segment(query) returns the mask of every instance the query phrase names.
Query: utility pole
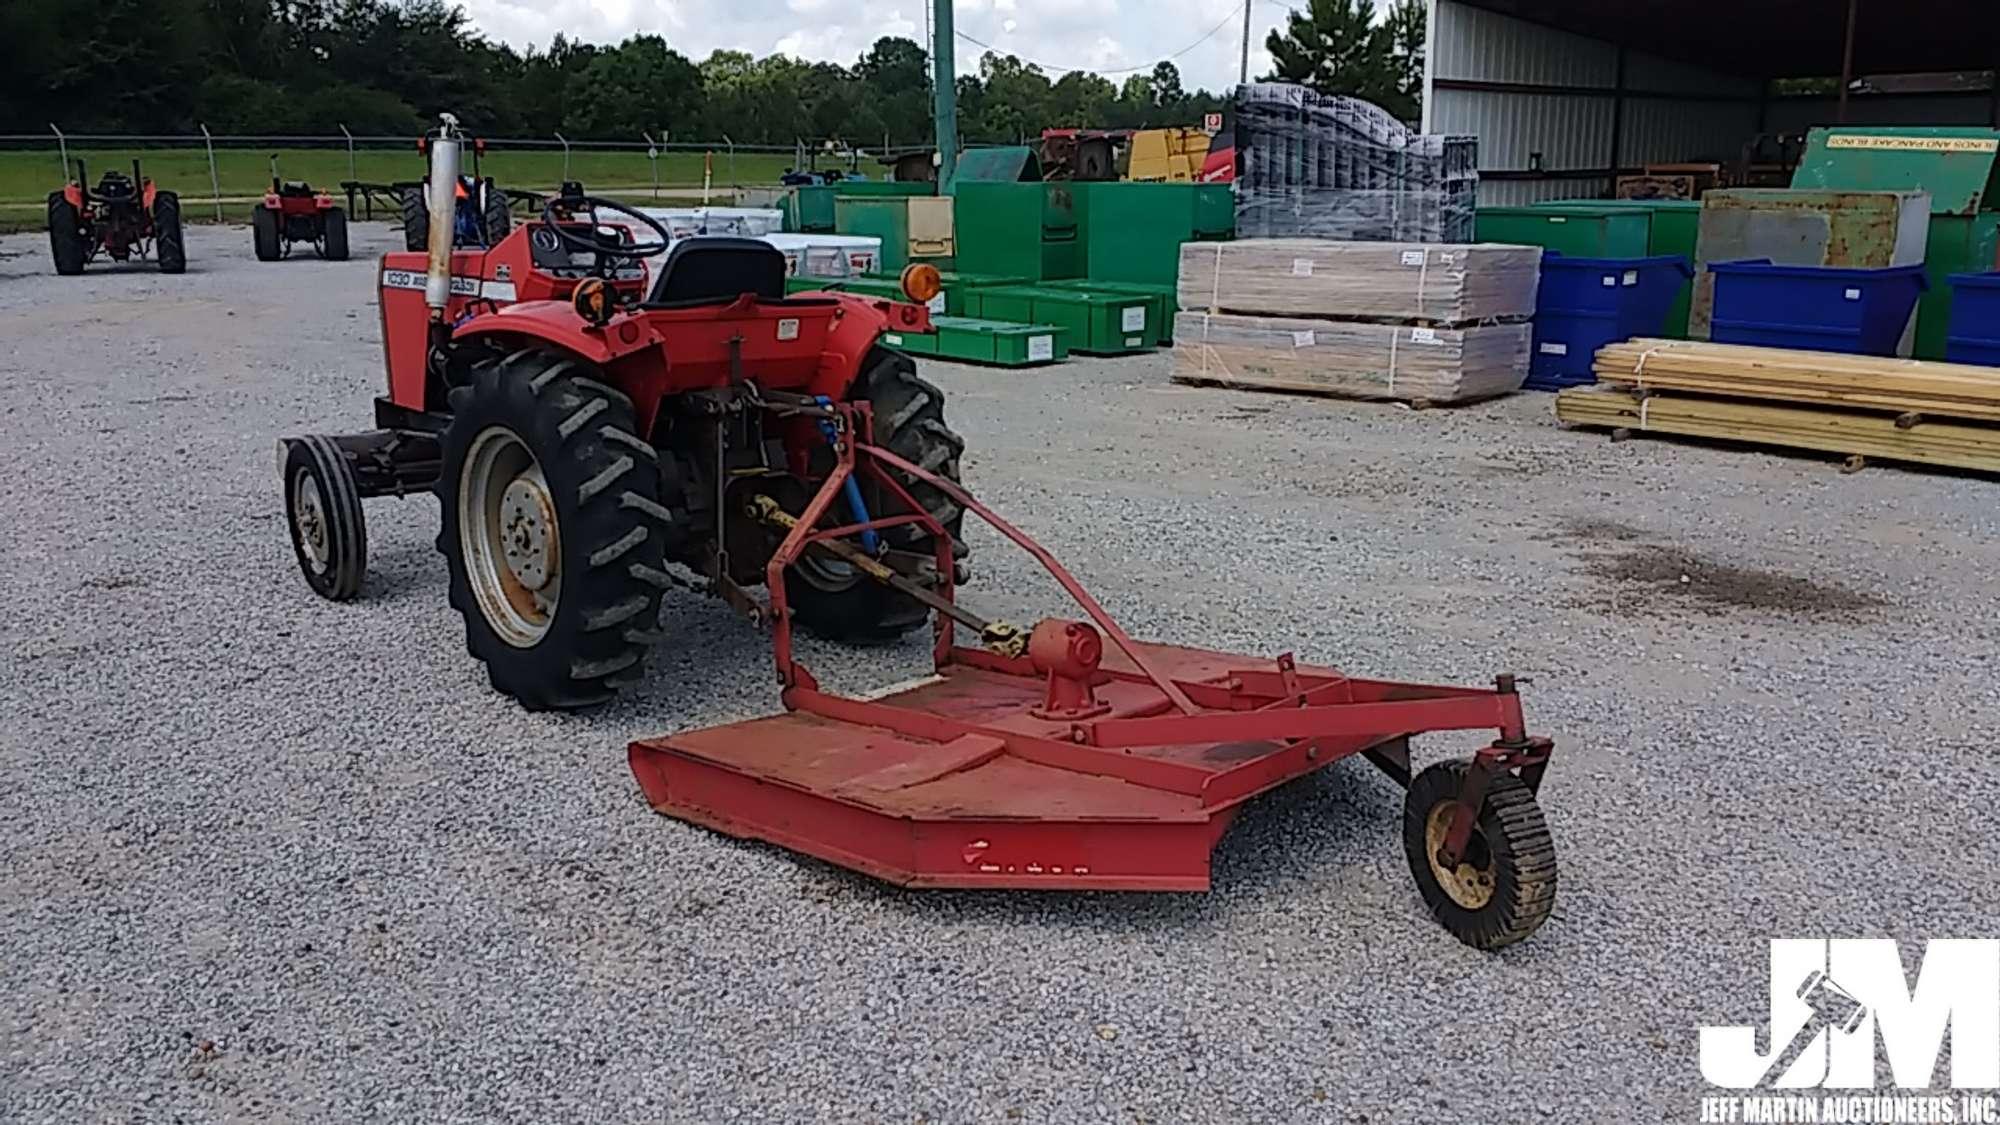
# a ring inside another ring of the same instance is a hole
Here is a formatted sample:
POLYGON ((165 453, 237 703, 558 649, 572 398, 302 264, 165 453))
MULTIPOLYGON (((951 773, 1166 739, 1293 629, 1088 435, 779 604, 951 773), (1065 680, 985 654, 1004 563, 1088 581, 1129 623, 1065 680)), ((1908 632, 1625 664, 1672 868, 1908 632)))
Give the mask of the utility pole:
POLYGON ((956 105, 953 16, 953 0, 933 0, 933 39, 932 44, 935 134, 938 157, 937 173, 940 192, 949 186, 955 174, 958 140, 956 105))
POLYGON ((1243 85, 1248 83, 1250 40, 1252 28, 1252 0, 1244 0, 1244 19, 1241 50, 1241 63, 1239 80, 1243 85))

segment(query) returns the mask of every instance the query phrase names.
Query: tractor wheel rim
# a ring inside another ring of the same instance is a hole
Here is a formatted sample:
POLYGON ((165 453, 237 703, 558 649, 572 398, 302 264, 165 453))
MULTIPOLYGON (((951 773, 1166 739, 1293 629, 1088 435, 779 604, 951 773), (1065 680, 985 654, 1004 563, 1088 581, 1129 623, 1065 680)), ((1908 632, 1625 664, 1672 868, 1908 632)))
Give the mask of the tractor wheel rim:
POLYGON ((494 425, 476 436, 464 462, 458 497, 461 551, 470 587, 488 624, 503 641, 517 648, 531 648, 546 636, 556 616, 561 590, 561 541, 558 517, 543 471, 525 443, 512 430, 494 425))
POLYGON ((1434 805, 1428 815, 1426 825, 1427 854, 1434 877, 1447 896, 1458 906, 1469 911, 1481 910, 1491 902, 1495 893, 1494 866, 1490 850, 1476 847, 1480 841, 1476 827, 1466 856, 1454 867, 1448 868, 1439 860, 1457 806, 1456 799, 1447 799, 1434 805), (1485 861, 1480 864, 1469 863, 1470 852, 1483 852, 1485 861))
POLYGON ((295 531, 308 563, 315 574, 323 574, 327 571, 331 555, 325 510, 319 486, 311 473, 304 467, 295 472, 293 480, 293 506, 295 531))

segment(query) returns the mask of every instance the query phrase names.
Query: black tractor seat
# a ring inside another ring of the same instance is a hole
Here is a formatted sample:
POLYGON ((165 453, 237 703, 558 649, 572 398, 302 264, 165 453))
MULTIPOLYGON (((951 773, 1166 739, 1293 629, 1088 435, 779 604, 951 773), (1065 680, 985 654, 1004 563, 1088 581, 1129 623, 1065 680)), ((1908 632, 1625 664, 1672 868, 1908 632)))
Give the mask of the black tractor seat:
POLYGON ((280 185, 279 195, 283 197, 298 198, 310 198, 316 194, 306 181, 285 181, 280 185))
POLYGON ((97 196, 109 200, 122 200, 132 198, 136 193, 136 187, 133 181, 124 175, 116 173, 105 173, 94 191, 97 196))
POLYGON ((768 243, 753 239, 718 236, 697 236, 680 241, 668 252, 645 308, 679 308, 731 303, 747 293, 774 302, 785 298, 786 261, 783 253, 768 243))

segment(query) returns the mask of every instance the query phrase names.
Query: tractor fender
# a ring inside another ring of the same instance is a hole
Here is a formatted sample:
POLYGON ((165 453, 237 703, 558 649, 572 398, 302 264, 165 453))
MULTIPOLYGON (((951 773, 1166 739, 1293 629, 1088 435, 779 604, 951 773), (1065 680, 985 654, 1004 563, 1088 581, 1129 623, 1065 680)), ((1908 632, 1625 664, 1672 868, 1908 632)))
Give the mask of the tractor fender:
POLYGON ((463 323, 453 333, 455 340, 491 336, 514 336, 526 343, 542 343, 564 350, 601 366, 657 345, 658 337, 642 316, 620 315, 601 328, 582 322, 568 301, 535 301, 501 307, 496 311, 480 314, 463 323))
POLYGON ((142 195, 142 205, 145 211, 150 214, 154 208, 156 194, 158 189, 152 180, 148 179, 144 181, 142 195))
POLYGON ((64 198, 80 215, 84 213, 85 202, 83 189, 79 184, 72 182, 65 185, 63 189, 64 198))

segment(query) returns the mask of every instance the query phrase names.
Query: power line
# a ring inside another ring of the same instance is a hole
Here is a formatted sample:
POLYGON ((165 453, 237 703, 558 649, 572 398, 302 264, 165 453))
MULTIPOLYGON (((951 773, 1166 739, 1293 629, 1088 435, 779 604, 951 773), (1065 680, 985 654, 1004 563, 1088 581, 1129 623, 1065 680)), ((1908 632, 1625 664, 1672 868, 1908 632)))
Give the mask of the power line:
MULTIPOLYGON (((1151 70, 1161 62, 1175 61, 1201 46, 1227 26, 1235 21, 1237 14, 1233 7, 1231 12, 1199 38, 1182 49, 1154 62, 1136 66, 1104 70, 1088 67, 1058 66, 1024 58, 1020 61, 1054 73, 1065 73, 1075 71, 1093 72, 1101 76, 1119 75, 1151 70)), ((1021 58, 1012 51, 989 44, 963 31, 955 31, 956 36, 988 50, 1021 58)))

